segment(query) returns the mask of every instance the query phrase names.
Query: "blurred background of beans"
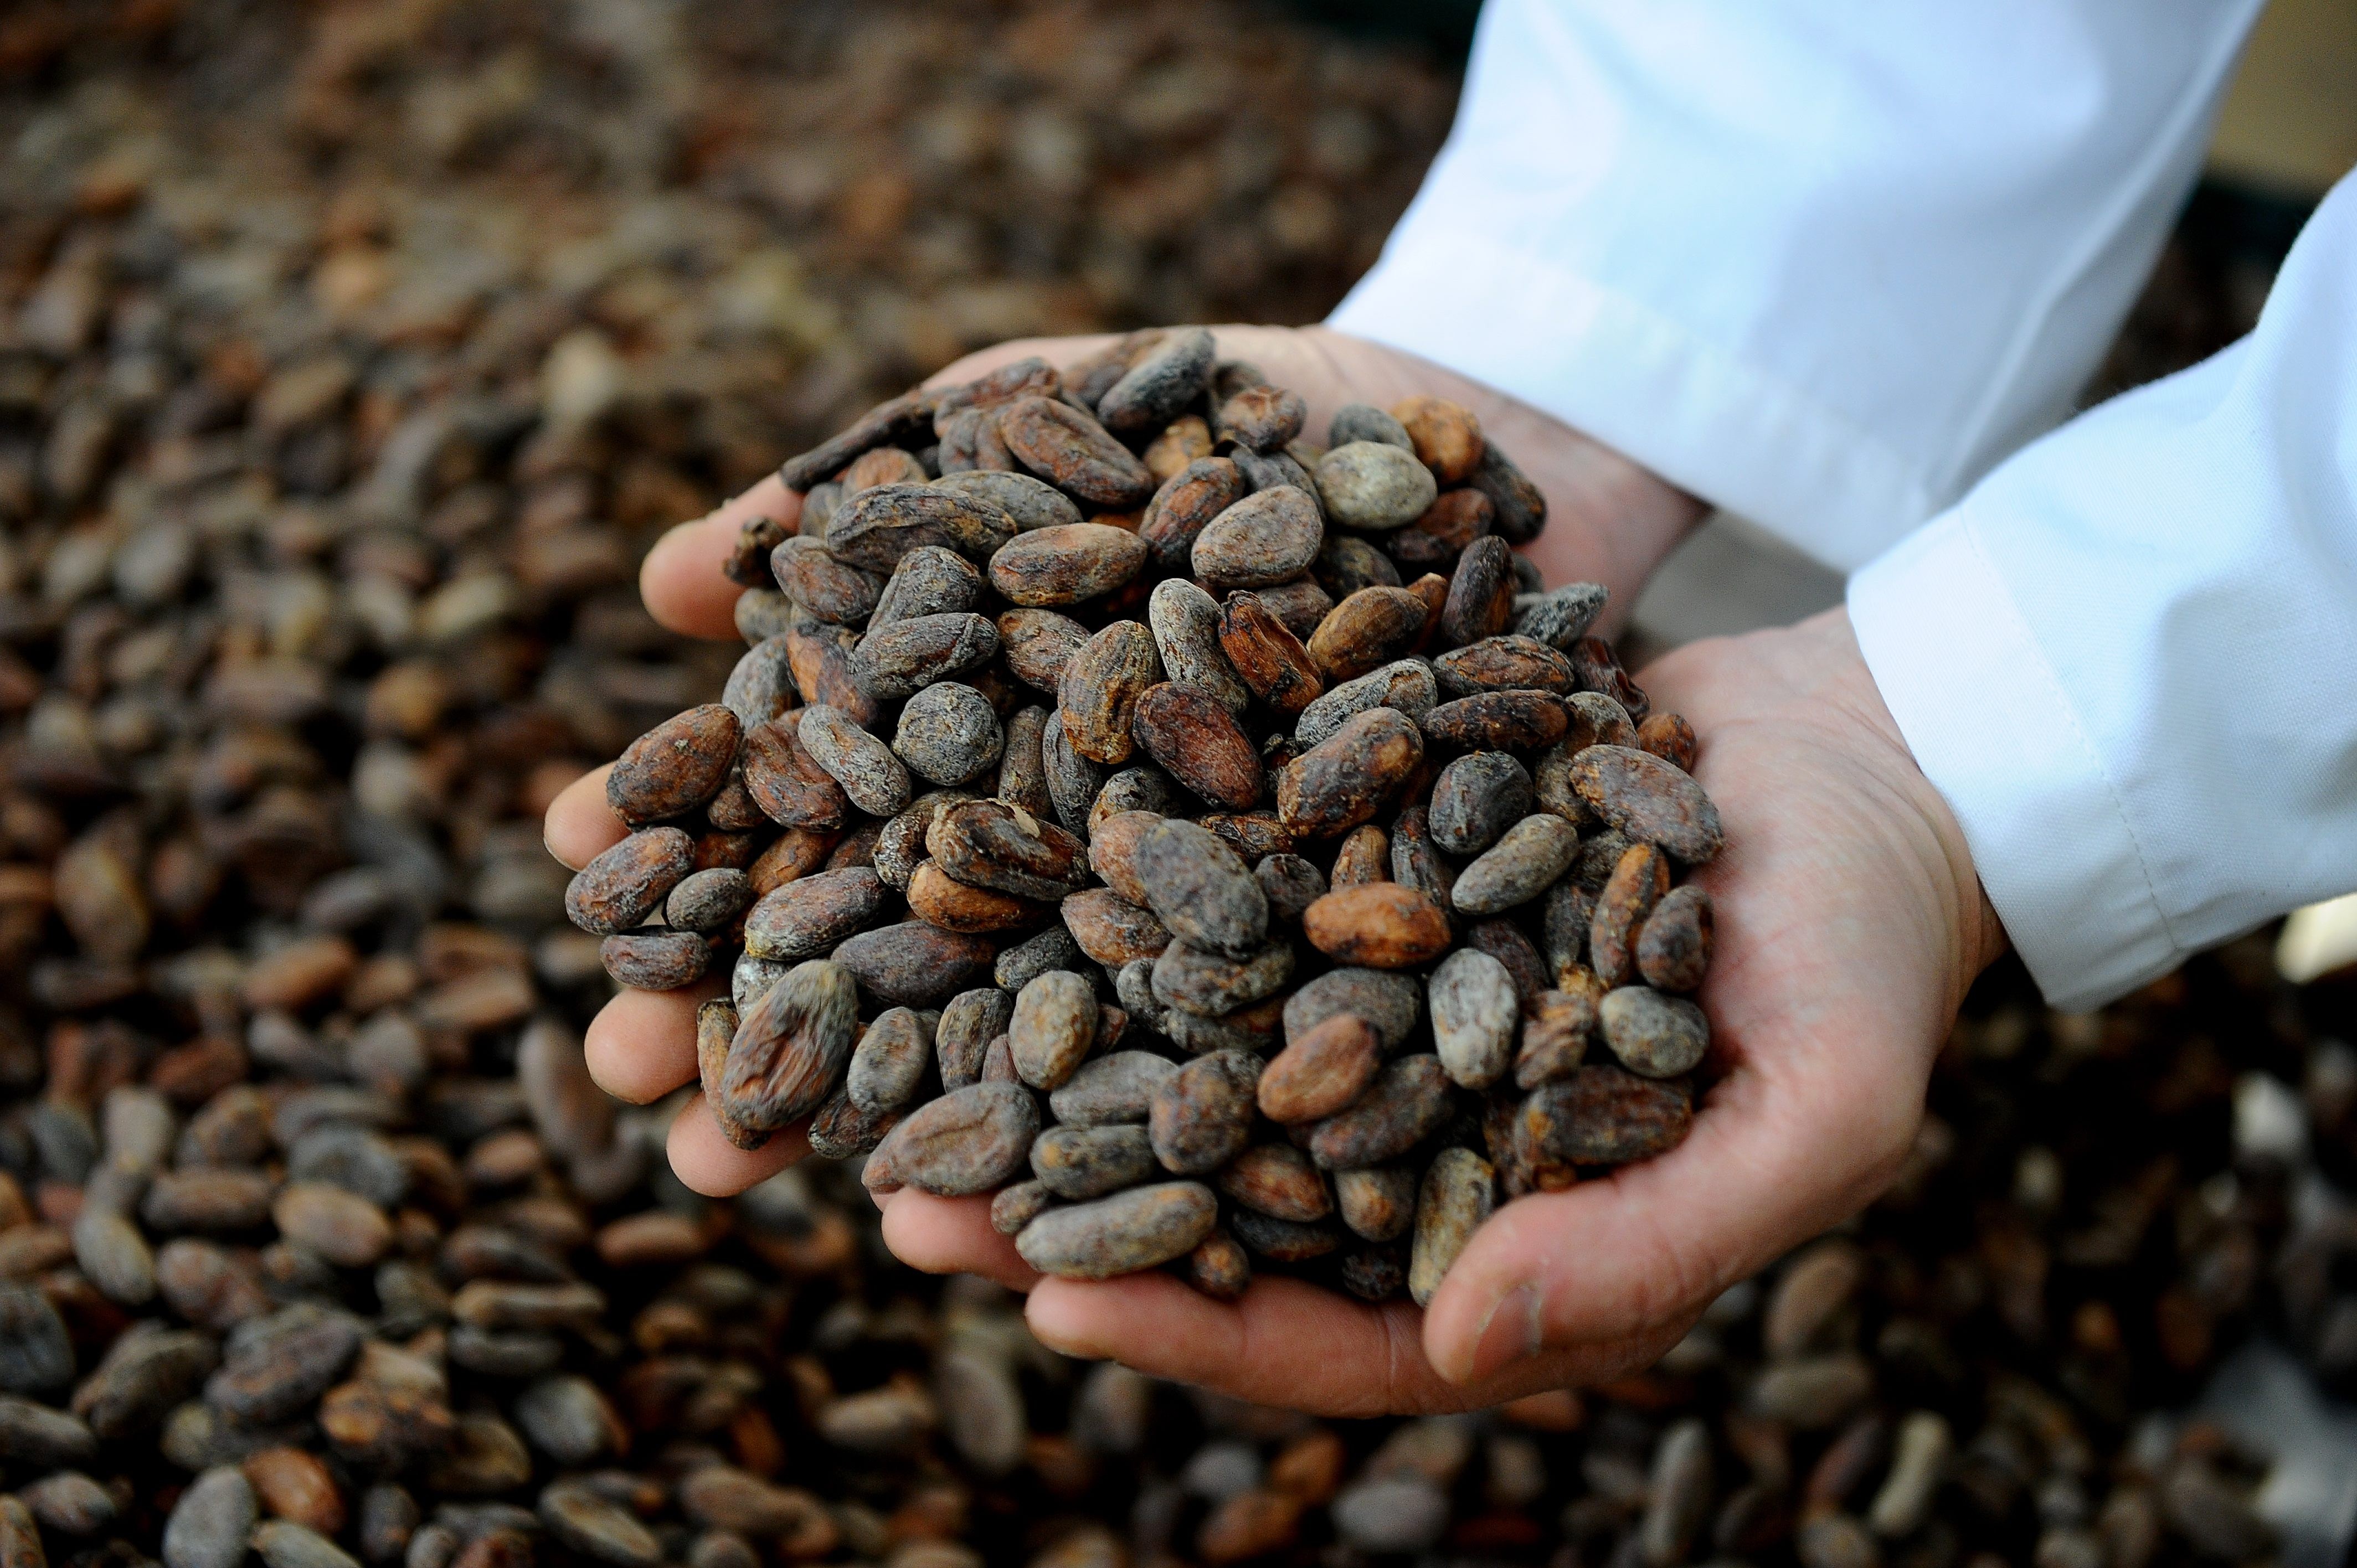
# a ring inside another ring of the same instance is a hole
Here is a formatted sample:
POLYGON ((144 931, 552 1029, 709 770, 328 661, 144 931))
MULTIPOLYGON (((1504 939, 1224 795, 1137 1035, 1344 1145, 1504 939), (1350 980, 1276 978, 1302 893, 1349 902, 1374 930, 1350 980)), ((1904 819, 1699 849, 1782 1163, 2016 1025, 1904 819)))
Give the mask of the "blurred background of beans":
MULTIPOLYGON (((618 1108, 587 1082, 577 1033, 607 993, 593 939, 569 930, 537 816, 567 779, 719 685, 734 651, 669 638, 636 605, 634 562, 651 541, 942 360, 1002 337, 1196 319, 1315 319, 1369 262, 1448 126, 1466 8, 1411 10, 1377 33, 1243 5, 271 4, 254 0, 25 0, 0 12, 0 1559, 231 1568, 250 1542, 272 1568, 770 1562, 1112 1568, 1185 1562, 1539 1563, 2076 1564, 2339 1560, 2352 1509, 2347 1426, 2306 1402, 2357 1379, 2357 1062, 2347 981, 2287 987, 2252 938, 2089 1019, 2049 1015, 2009 966, 1985 981, 1941 1063, 1914 1162, 1860 1221, 1727 1295, 1659 1369, 1472 1418, 1325 1423, 1187 1392, 1043 1352, 995 1288, 914 1277, 883 1253, 853 1172, 813 1167, 723 1204, 694 1198, 662 1168, 662 1108, 618 1108)), ((2298 207, 2220 189, 2197 200, 2106 374, 2118 386, 2176 368, 2240 330, 2298 207)))

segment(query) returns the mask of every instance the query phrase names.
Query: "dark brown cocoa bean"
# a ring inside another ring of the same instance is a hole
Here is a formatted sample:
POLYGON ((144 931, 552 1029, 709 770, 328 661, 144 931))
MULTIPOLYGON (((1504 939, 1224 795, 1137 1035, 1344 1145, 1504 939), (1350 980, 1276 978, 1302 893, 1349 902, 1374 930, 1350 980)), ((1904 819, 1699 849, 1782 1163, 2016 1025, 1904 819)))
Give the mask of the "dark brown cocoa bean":
POLYGON ((1314 865, 1297 854, 1275 853, 1262 856, 1253 869, 1253 876, 1261 886, 1272 922, 1297 923, 1308 908, 1329 890, 1326 879, 1314 865))
POLYGON ((1220 646, 1237 674, 1253 693, 1281 714, 1295 715, 1323 693, 1323 681, 1318 665, 1292 630, 1254 594, 1231 593, 1220 613, 1219 630, 1220 646))
POLYGON ((1453 574, 1441 623, 1442 637, 1458 645, 1472 644, 1506 632, 1512 622, 1517 579, 1512 565, 1512 552, 1504 540, 1491 536, 1474 541, 1461 554, 1453 574))
POLYGON ((1164 677, 1151 631, 1138 622, 1121 619, 1095 633, 1065 664, 1058 687, 1059 709, 1070 744, 1080 756, 1103 764, 1116 765, 1128 761, 1135 747, 1131 725, 1139 698, 1164 677))
POLYGON ((1364 823, 1346 834, 1337 853, 1329 880, 1330 886, 1340 889, 1372 882, 1390 880, 1390 840, 1382 829, 1372 823, 1364 823))
POLYGON ((1308 640, 1308 650, 1329 684, 1351 680, 1393 662, 1414 649, 1425 629, 1426 613, 1422 599, 1405 588, 1386 586, 1361 587, 1338 603, 1308 640))
POLYGON ((854 973, 861 987, 885 1003, 918 1006, 935 1004, 968 988, 988 976, 996 950, 984 937, 944 930, 918 919, 852 935, 834 949, 832 958, 854 973))
POLYGON ((798 736, 799 713, 757 726, 745 736, 743 778, 747 793, 767 819, 789 827, 832 829, 843 827, 850 813, 850 803, 841 786, 810 756, 798 736))
POLYGON ((908 769, 883 742, 869 734, 853 715, 828 704, 817 703, 801 710, 795 730, 800 743, 811 758, 840 785, 853 804, 871 815, 888 818, 905 809, 915 792, 908 769))
POLYGON ((1685 1136, 1693 1119, 1688 1090, 1678 1081, 1648 1079, 1613 1066, 1589 1065, 1565 1079, 1535 1089, 1524 1102, 1515 1134, 1539 1162, 1565 1165, 1615 1165, 1652 1157, 1676 1146, 1685 1136))
POLYGON ((1438 745, 1486 751, 1530 752, 1551 746, 1565 736, 1567 722, 1563 700, 1544 692, 1495 692, 1461 698, 1435 706, 1420 717, 1420 726, 1429 741, 1438 745))
POLYGON ((889 896, 873 868, 853 868, 801 877, 763 897, 746 918, 743 937, 745 951, 753 958, 774 961, 795 961, 820 957, 850 936, 872 924, 884 911, 889 896))
POLYGON ((1442 768, 1434 785, 1427 814, 1433 842, 1446 853, 1462 856, 1478 854, 1502 837, 1507 829, 1531 813, 1535 796, 1529 774, 1518 759, 1503 752, 1475 752, 1451 761, 1442 768))
POLYGON ((1377 708, 1351 716, 1331 736, 1289 764, 1277 778, 1276 801, 1280 821, 1297 837, 1332 837, 1371 818, 1424 759, 1422 739, 1412 719, 1391 708, 1377 708))
POLYGON ((1078 499, 1103 507, 1125 508, 1142 505, 1155 488, 1150 471, 1096 421, 1076 407, 1049 398, 1032 396, 1011 401, 1000 410, 998 428, 1007 449, 1023 467, 1078 499))
POLYGON ((1205 1055, 1183 1065, 1156 1090, 1147 1122, 1154 1150, 1164 1167, 1179 1176, 1207 1174, 1234 1158, 1247 1145, 1256 1101, 1256 1083, 1261 1063, 1247 1051, 1222 1050, 1205 1055))
POLYGON ((1147 1051, 1127 1050, 1097 1057, 1082 1064, 1050 1097, 1050 1109, 1057 1122, 1080 1127, 1147 1122, 1156 1091, 1178 1069, 1168 1059, 1147 1051))
POLYGON ((1039 529, 1020 535, 992 557, 989 569, 993 585, 1010 602, 1020 607, 1036 607, 1074 605, 1114 592, 1135 579, 1147 554, 1146 542, 1126 530, 1100 523, 1082 523, 1039 529))
POLYGON ((829 522, 824 550, 837 560, 873 574, 888 574, 912 551, 923 547, 943 548, 975 563, 986 562, 1017 533, 1014 519, 1000 508, 973 492, 920 482, 887 484, 853 495, 838 509, 829 522))
POLYGON ((1419 1305, 1428 1305, 1442 1279, 1495 1206, 1495 1172, 1489 1161, 1465 1148, 1440 1150, 1423 1178, 1418 1199, 1408 1281, 1410 1296, 1419 1305))
POLYGON ((608 804, 625 823, 635 828, 687 813, 715 796, 726 781, 741 732, 737 716, 726 705, 713 703, 689 709, 639 737, 619 757, 607 777, 606 792, 608 804))
POLYGON ((1453 907, 1453 888, 1457 872, 1432 840, 1428 806, 1420 803, 1405 808, 1394 821, 1390 837, 1391 880, 1420 892, 1444 911, 1453 907))
POLYGON ((732 1119, 749 1130, 779 1129, 817 1109, 838 1085, 852 1047, 857 1002, 851 972, 840 964, 818 959, 798 965, 741 1015, 722 1078, 721 1102, 732 1119))
POLYGON ((1442 695, 1454 699, 1491 691, 1530 689, 1562 694, 1578 689, 1571 660, 1553 648, 1526 637, 1505 633, 1456 649, 1434 660, 1434 671, 1442 695))
POLYGON ((855 722, 863 725, 875 722, 881 711, 879 703, 859 689, 851 665, 858 637, 847 628, 813 625, 786 632, 789 660, 797 689, 806 703, 827 704, 849 715, 855 722))
POLYGON ((926 849, 942 868, 962 883, 1052 903, 1085 885, 1089 877, 1088 846, 1071 833, 999 800, 974 800, 951 803, 937 811, 926 832, 926 849))
POLYGON ((1332 599, 1312 576, 1306 575, 1258 590, 1260 602, 1294 637, 1306 640, 1332 608, 1332 599))
POLYGON ((771 1136, 769 1130, 748 1126, 729 1110, 723 1090, 728 1054, 740 1021, 739 1009, 729 997, 716 997, 700 1004, 696 1016, 696 1045, 699 1079, 705 1100, 724 1136, 737 1148, 749 1150, 760 1147, 771 1136))
POLYGON ((1232 440, 1261 454, 1283 448, 1301 433, 1307 415, 1307 404, 1297 392, 1265 385, 1243 388, 1219 404, 1216 415, 1221 439, 1232 440))
POLYGON ((1224 457, 1208 457, 1193 462, 1159 487, 1147 507, 1137 532, 1148 545, 1157 569, 1178 573, 1189 569, 1194 542, 1211 520, 1244 498, 1247 484, 1233 462, 1224 457))
POLYGON ((1109 889, 1092 888, 1064 898, 1058 913, 1088 958, 1100 964, 1116 968, 1135 959, 1157 957, 1168 947, 1172 936, 1149 909, 1127 903, 1109 889))
POLYGON ((1090 633, 1077 622, 1051 609, 1018 608, 1003 612, 995 623, 1007 667, 1023 682, 1051 694, 1056 689, 1065 661, 1087 642, 1090 633))
POLYGON ((754 900, 750 881, 741 870, 729 867, 716 867, 694 872, 676 885, 664 901, 664 922, 676 929, 710 933, 728 930, 754 900))
POLYGON ((634 929, 654 913, 673 886, 694 870, 694 843, 684 832, 672 826, 640 830, 602 852, 570 880, 565 896, 565 912, 575 925, 592 934, 609 935, 634 929))
POLYGON ((978 1081, 984 1053, 992 1039, 1006 1032, 1012 1015, 1013 998, 996 987, 985 987, 959 993, 944 1004, 934 1032, 934 1050, 938 1072, 945 1090, 956 1090, 978 1081))
POLYGON ((1452 1113, 1449 1079, 1437 1055, 1419 1052, 1397 1058, 1383 1069, 1364 1095, 1350 1108, 1313 1125, 1308 1150, 1319 1167, 1335 1171, 1379 1165, 1400 1157, 1446 1123, 1452 1113))
POLYGON ((1636 746, 1655 756, 1684 772, 1692 773, 1698 749, 1698 741, 1691 725, 1680 714, 1656 712, 1649 714, 1637 727, 1634 743, 1636 746))
POLYGON ((1103 1279, 1140 1272, 1187 1255, 1210 1234, 1217 1219, 1217 1198, 1209 1187, 1193 1181, 1170 1181, 1137 1187, 1086 1203, 1050 1209, 1032 1220, 1015 1239, 1023 1260, 1042 1273, 1067 1278, 1103 1279))
POLYGON ((1324 532, 1317 501, 1307 492, 1288 485, 1260 490, 1228 507, 1204 526, 1190 548, 1189 559, 1194 576, 1211 590, 1251 589, 1279 585, 1306 572, 1317 557, 1324 532))
POLYGON ((1545 497, 1493 442, 1485 441, 1478 466, 1469 478, 1469 487, 1487 496, 1493 505, 1493 531, 1510 544, 1522 545, 1537 537, 1547 517, 1545 497))
POLYGON ((1595 998, 1577 992, 1548 990, 1525 1005, 1522 1040, 1513 1068, 1515 1087, 1526 1090, 1567 1078, 1580 1068, 1598 1023, 1598 1011, 1595 998))
POLYGON ((1258 754, 1229 709, 1213 693, 1195 686, 1166 682, 1149 687, 1137 700, 1131 715, 1131 735, 1150 757, 1181 785, 1209 803, 1236 811, 1249 810, 1263 794, 1263 774, 1258 754))
POLYGON ((1032 1220, 1054 1206, 1054 1196, 1041 1180, 1032 1179, 1004 1187, 994 1197, 991 1206, 992 1228, 999 1234, 1011 1237, 1018 1233, 1032 1220))
POLYGON ((1127 432, 1159 430, 1200 395, 1210 381, 1215 356, 1212 334, 1203 328, 1177 328, 1142 355, 1094 402, 1098 416, 1107 430, 1127 432))
POLYGON ((1039 1108, 1032 1093, 1017 1082, 982 1082, 946 1093, 904 1115, 876 1153, 895 1180, 941 1197, 962 1197, 992 1191, 1027 1169, 1029 1149, 1040 1128, 1039 1108))
POLYGON ((979 468, 961 474, 943 474, 933 485, 993 505, 1012 517, 1020 532, 1082 522, 1081 510, 1068 496, 1028 474, 979 468))
POLYGON ((1609 644, 1593 636, 1580 639, 1566 650, 1580 690, 1605 694, 1618 702, 1634 722, 1641 723, 1650 714, 1649 699, 1629 676, 1609 644))
POLYGON ((1714 916, 1709 896, 1701 887, 1690 885, 1670 890, 1660 899, 1640 930, 1634 950, 1638 971, 1648 984, 1663 992, 1687 992, 1698 987, 1706 972, 1713 941, 1714 916))
POLYGON ((1056 1125, 1042 1132, 1030 1146, 1029 1162, 1036 1178, 1058 1199, 1084 1201, 1143 1183, 1161 1175, 1146 1128, 1133 1124, 1113 1124, 1088 1128, 1056 1125))
MULTIPOLYGON (((1122 881, 1132 881, 1166 929, 1194 948, 1236 960, 1251 959, 1266 941, 1269 910, 1262 887, 1232 848, 1197 822, 1156 818, 1144 822, 1122 879, 1107 875, 1108 885, 1122 892, 1122 881)), ((1134 821, 1146 813, 1129 813, 1122 820, 1134 821)))
POLYGON ((770 554, 770 568, 780 588, 800 608, 819 620, 836 626, 855 626, 869 618, 880 597, 886 581, 879 573, 863 570, 837 557, 826 544, 810 537, 793 537, 782 541, 770 554))
POLYGON ((987 663, 999 650, 998 632, 990 618, 969 611, 914 615, 869 630, 851 657, 852 673, 862 690, 879 702, 899 701, 936 682, 952 679, 987 663))
MULTIPOLYGON (((1398 568, 1389 557, 1366 541, 1352 535, 1329 532, 1312 568, 1312 576, 1336 602, 1336 612, 1354 594, 1370 587, 1401 588, 1398 568)), ((1423 602, 1418 596, 1415 607, 1421 628, 1423 602)), ((1405 639, 1412 647, 1421 636, 1405 639)))
POLYGON ((869 450, 922 435, 930 427, 933 413, 932 393, 921 390, 900 395, 876 406, 834 436, 784 464, 779 477, 788 490, 806 491, 869 450))
POLYGON ((644 991, 672 991, 691 984, 703 976, 711 961, 711 947, 704 937, 694 932, 649 931, 612 935, 604 939, 599 949, 600 961, 608 976, 620 985, 644 991))
POLYGON ((1155 996, 1163 1005, 1203 1017, 1220 1017, 1273 995, 1291 975, 1296 959, 1290 943, 1283 941, 1269 944, 1244 960, 1232 959, 1176 940, 1157 957, 1151 979, 1155 996))
POLYGON ((1662 896, 1669 890, 1670 868, 1666 855, 1651 843, 1636 843, 1623 852, 1597 897, 1588 932, 1588 962, 1608 988, 1626 984, 1636 978, 1635 943, 1638 934, 1662 896))
POLYGON ((1548 889, 1569 869, 1580 846, 1577 830, 1559 817, 1534 812, 1515 823, 1490 847, 1459 872, 1451 894, 1456 909, 1468 916, 1493 915, 1531 902, 1548 889))

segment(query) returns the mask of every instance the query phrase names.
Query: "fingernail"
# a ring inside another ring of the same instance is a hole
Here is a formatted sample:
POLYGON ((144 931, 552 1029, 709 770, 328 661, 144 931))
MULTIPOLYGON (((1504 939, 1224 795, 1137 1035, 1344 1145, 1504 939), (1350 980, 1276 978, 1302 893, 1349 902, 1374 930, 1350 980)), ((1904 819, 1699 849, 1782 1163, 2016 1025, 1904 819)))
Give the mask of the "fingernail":
POLYGON ((1512 1364, 1536 1355, 1542 1347, 1539 1292, 1530 1284, 1520 1285, 1504 1294, 1492 1306, 1479 1334, 1467 1380, 1485 1379, 1512 1364))

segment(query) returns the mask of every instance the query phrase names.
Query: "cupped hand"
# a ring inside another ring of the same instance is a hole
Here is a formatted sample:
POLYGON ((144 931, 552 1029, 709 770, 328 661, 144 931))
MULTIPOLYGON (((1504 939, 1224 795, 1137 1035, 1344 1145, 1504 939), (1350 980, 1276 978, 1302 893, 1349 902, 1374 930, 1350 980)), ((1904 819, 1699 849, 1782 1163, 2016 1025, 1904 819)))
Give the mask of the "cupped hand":
MULTIPOLYGON (((1336 409, 1351 401, 1384 406, 1418 392, 1449 397, 1469 407, 1548 498, 1549 525, 1530 551, 1549 583, 1597 580, 1614 589, 1616 617, 1656 563, 1700 517, 1701 503, 1544 413, 1420 359, 1320 328, 1221 327, 1216 329, 1222 357, 1253 360, 1276 384, 1300 392, 1309 407, 1308 430, 1322 433, 1336 409)), ((741 589, 722 573, 745 521, 763 516, 793 525, 801 500, 772 476, 703 519, 675 526, 649 553, 640 575, 642 597, 658 622, 686 636, 734 639, 733 606, 741 589)), ((591 1075, 608 1092, 632 1103, 650 1103, 696 1079, 693 1020, 697 1002, 726 990, 716 979, 674 993, 621 993, 604 1008, 587 1032, 586 1047, 591 1075)), ((750 1154, 727 1143, 699 1095, 679 1116, 670 1133, 669 1155, 676 1175, 691 1188, 717 1196, 741 1191, 799 1158, 808 1149, 799 1129, 790 1129, 750 1154)), ((556 858, 576 870, 626 834, 606 802, 602 768, 565 788, 546 811, 544 840, 556 858)), ((931 384, 955 384, 1030 354, 1065 367, 1106 346, 1106 336, 1013 341, 961 360, 932 378, 931 384)))
POLYGON ((1232 1306, 1211 1302, 1166 1275, 1086 1283, 1033 1278, 976 1207, 900 1194, 886 1215, 894 1251, 921 1267, 972 1269, 1031 1292, 1027 1313, 1035 1335, 1053 1348, 1216 1388, 1242 1398, 1339 1414, 1434 1411, 1487 1404, 1537 1389, 1599 1380, 1647 1365, 1683 1335, 1718 1292, 1865 1205, 1895 1176, 1918 1129, 1930 1066, 1968 984, 2005 940, 1953 819, 1911 760, 1861 660, 1845 613, 1835 611, 1793 628, 1693 645, 1660 660, 1640 678, 1657 707, 1687 715, 1702 739, 1695 773, 1721 810, 1727 847, 1700 875, 1717 908, 1717 951, 1700 998, 1714 1028, 1714 1078, 1686 1141, 1671 1154, 1560 1193, 1530 1196, 1501 1208, 1476 1234, 1424 1313, 1404 1305, 1368 1307, 1289 1280, 1259 1281, 1232 1306))

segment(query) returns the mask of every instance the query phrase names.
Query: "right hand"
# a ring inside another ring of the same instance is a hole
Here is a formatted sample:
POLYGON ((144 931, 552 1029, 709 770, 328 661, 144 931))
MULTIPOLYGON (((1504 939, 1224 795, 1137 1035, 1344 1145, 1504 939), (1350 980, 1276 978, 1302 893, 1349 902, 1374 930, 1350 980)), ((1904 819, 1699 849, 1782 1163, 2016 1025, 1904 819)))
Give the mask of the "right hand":
MULTIPOLYGON (((1548 499, 1548 525, 1529 551, 1550 585, 1581 579, 1602 582, 1614 593, 1605 625, 1616 624, 1651 571, 1702 514, 1702 503, 1544 413, 1415 356, 1321 328, 1222 327, 1216 328, 1222 357, 1251 360, 1276 384, 1299 392, 1308 405, 1308 431, 1321 434, 1339 407, 1354 401, 1383 407, 1416 392, 1448 397, 1469 408, 1548 499)), ((722 573, 745 520, 763 516, 795 525, 801 499, 772 476, 703 519, 675 526, 651 551, 640 570, 641 597, 658 622, 684 635, 734 639, 733 606, 742 589, 722 573)), ((697 1079, 694 1016, 699 1002, 727 990, 725 974, 673 993, 621 991, 599 1012, 584 1042, 591 1076, 606 1092, 630 1103, 649 1104, 697 1079)), ((718 1197, 742 1191, 808 1153, 800 1127, 786 1129, 749 1154, 726 1142, 699 1094, 670 1129, 668 1152, 674 1172, 691 1189, 718 1197)), ((605 767, 568 785, 546 811, 544 840, 557 860, 576 870, 628 832, 605 802, 605 767)), ((929 384, 955 384, 1031 354, 1067 367, 1111 341, 1101 336, 1012 341, 968 357, 942 370, 929 384)))

